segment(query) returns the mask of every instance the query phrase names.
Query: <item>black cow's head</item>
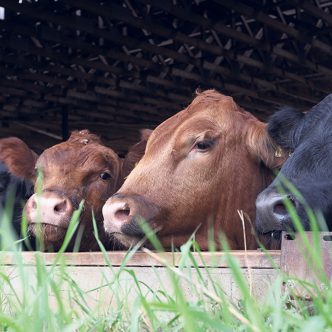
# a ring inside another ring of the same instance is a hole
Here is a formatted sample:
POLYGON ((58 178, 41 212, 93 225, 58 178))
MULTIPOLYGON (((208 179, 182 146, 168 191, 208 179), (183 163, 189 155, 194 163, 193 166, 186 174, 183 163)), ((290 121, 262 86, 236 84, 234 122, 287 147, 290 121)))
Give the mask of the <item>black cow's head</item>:
POLYGON ((256 202, 257 211, 256 216, 256 225, 259 231, 263 233, 285 230, 293 230, 294 226, 285 206, 285 198, 288 198, 295 208, 305 230, 310 230, 310 224, 303 201, 297 197, 289 189, 288 180, 299 191, 305 202, 312 210, 322 212, 329 228, 332 229, 332 107, 332 94, 324 99, 309 112, 305 114, 291 108, 286 108, 274 114, 270 120, 268 128, 271 137, 284 149, 292 153, 281 169, 279 174, 270 186, 259 195, 256 202))

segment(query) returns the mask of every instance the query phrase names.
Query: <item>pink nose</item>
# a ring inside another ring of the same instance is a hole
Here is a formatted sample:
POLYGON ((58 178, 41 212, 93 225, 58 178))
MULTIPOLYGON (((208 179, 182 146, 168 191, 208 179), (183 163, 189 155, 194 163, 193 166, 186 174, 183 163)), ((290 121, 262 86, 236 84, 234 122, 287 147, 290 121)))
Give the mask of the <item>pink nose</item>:
POLYGON ((44 192, 40 196, 36 194, 32 195, 27 202, 25 208, 28 223, 32 224, 37 223, 43 223, 61 227, 67 228, 71 217, 73 212, 73 207, 71 202, 68 198, 59 196, 58 194, 51 192, 44 192))
POLYGON ((110 202, 108 201, 103 207, 102 211, 104 220, 104 225, 105 231, 110 233, 113 232, 120 232, 123 224, 129 222, 132 217, 130 207, 128 202, 124 201, 110 202))
POLYGON ((147 222, 153 222, 160 212, 160 209, 152 203, 147 201, 143 196, 137 195, 125 195, 118 192, 107 200, 103 207, 104 226, 106 233, 110 234, 115 233, 122 233, 129 236, 143 236, 144 233, 139 225, 140 221, 143 220, 147 222))

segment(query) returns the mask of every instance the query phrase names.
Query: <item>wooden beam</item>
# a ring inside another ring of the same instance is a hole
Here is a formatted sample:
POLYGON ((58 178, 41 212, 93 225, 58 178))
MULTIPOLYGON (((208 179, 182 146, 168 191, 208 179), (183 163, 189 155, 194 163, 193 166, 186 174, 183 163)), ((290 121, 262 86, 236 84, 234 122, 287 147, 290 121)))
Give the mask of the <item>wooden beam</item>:
POLYGON ((213 0, 222 6, 232 10, 238 11, 238 12, 247 17, 251 17, 269 27, 275 30, 280 32, 285 33, 289 36, 304 43, 308 43, 313 47, 329 55, 332 55, 332 48, 330 45, 304 33, 289 25, 287 25, 282 22, 272 18, 268 15, 261 11, 249 6, 245 4, 240 1, 224 0, 213 0))
POLYGON ((332 26, 332 15, 318 7, 314 5, 311 1, 305 0, 300 0, 302 1, 296 0, 291 0, 291 3, 295 3, 293 4, 302 8, 307 12, 314 16, 315 17, 319 18, 325 21, 328 25, 332 26))
MULTIPOLYGON (((220 23, 214 23, 202 16, 194 13, 177 5, 176 7, 168 0, 163 1, 153 0, 140 0, 141 2, 152 5, 165 11, 183 20, 191 22, 204 28, 215 30, 219 33, 228 37, 239 41, 253 48, 262 50, 268 54, 274 54, 277 56, 293 62, 300 66, 304 67, 311 71, 326 73, 331 73, 331 69, 315 63, 306 59, 305 60, 298 56, 288 51, 281 49, 277 46, 271 47, 262 41, 236 30, 232 31, 232 29, 220 23)), ((295 80, 299 81, 303 80, 300 76, 293 73, 284 72, 275 68, 273 74, 281 77, 285 77, 291 80, 295 80)), ((236 54, 234 59, 245 64, 250 65, 250 58, 245 56, 240 57, 236 54)), ((259 67, 270 73, 272 68, 268 68, 265 63, 259 62, 260 63, 259 67)))
MULTIPOLYGON (((113 97, 122 98, 126 101, 132 101, 136 103, 139 103, 143 106, 146 113, 157 113, 158 108, 166 107, 171 110, 178 109, 178 107, 173 101, 172 103, 164 100, 157 97, 153 98, 147 97, 137 97, 133 94, 129 95, 123 92, 117 91, 99 86, 96 86, 94 89, 97 94, 108 95, 113 97)), ((49 81, 52 77, 47 75, 33 74, 23 74, 21 77, 21 73, 16 71, 10 71, 6 70, 5 72, 17 75, 20 80, 9 80, 13 86, 13 82, 22 82, 22 79, 37 80, 49 81)), ((93 96, 86 94, 80 94, 78 98, 87 100, 94 101, 101 103, 105 103, 105 98, 103 97, 100 98, 95 95, 93 96)), ((63 83, 61 81, 57 83, 54 79, 54 84, 59 85, 63 87, 63 83)), ((73 83, 69 85, 69 83, 64 86, 70 88, 70 86, 74 86, 77 85, 73 83)), ((47 89, 43 92, 45 93, 51 89, 47 89)))
MULTIPOLYGON (((273 268, 280 265, 280 250, 269 251, 269 255, 263 252, 256 250, 252 250, 244 251, 239 250, 231 252, 240 267, 255 269, 255 268, 262 269, 273 268)), ((167 264, 174 266, 182 265, 183 255, 177 252, 171 252, 155 253, 154 257, 144 252, 136 252, 128 261, 126 266, 131 267, 161 267, 167 264)), ((74 266, 109 266, 102 252, 86 252, 84 253, 64 253, 63 255, 66 261, 67 265, 74 266)), ((221 252, 213 252, 215 253, 206 252, 196 253, 190 253, 194 258, 196 266, 203 267, 225 268, 229 266, 226 258, 229 253, 221 252)), ((36 265, 41 255, 44 263, 44 264, 53 266, 56 263, 57 253, 41 253, 27 252, 21 252, 23 265, 36 265)), ((113 252, 111 251, 106 253, 113 267, 122 266, 124 261, 128 254, 124 251, 119 251, 113 252)), ((17 258, 14 253, 4 252, 2 259, 2 264, 15 266, 17 262, 17 258)))
MULTIPOLYGON (((236 88, 236 85, 231 83, 227 83, 228 89, 237 93, 241 93, 243 94, 245 93, 250 95, 254 98, 256 98, 263 101, 271 102, 273 99, 265 97, 265 93, 260 93, 257 94, 246 87, 239 85, 236 88)), ((188 72, 179 69, 175 69, 175 76, 181 77, 184 80, 192 80, 196 82, 202 82, 202 78, 200 75, 188 73, 188 72)), ((266 91, 268 86, 272 88, 272 84, 267 81, 266 80, 267 84, 264 84, 264 80, 258 80, 254 78, 252 79, 250 83, 260 84, 261 87, 264 88, 264 92, 266 91)), ((205 84, 209 84, 209 82, 220 89, 221 89, 225 88, 225 84, 221 83, 217 80, 207 80, 203 83, 205 84)), ((298 97, 306 103, 309 99, 312 103, 316 102, 317 98, 315 97, 310 97, 310 95, 306 96, 300 95, 299 96, 295 96, 293 97, 298 97)), ((97 69, 99 69, 103 71, 107 71, 110 67, 107 65, 98 63, 93 65, 92 68, 97 69)), ((48 57, 53 53, 48 50, 47 49, 45 54, 45 52, 41 54, 41 56, 48 57)), ((92 62, 84 60, 80 60, 77 62, 84 65, 89 65, 87 64, 92 62)), ((207 69, 208 72, 212 72, 213 68, 218 68, 218 66, 213 66, 215 67, 210 66, 208 69, 203 66, 204 69, 207 69)), ((297 78, 301 83, 306 84, 306 80, 301 79, 301 77, 298 78, 293 76, 292 79, 297 78)), ((282 98, 283 101, 287 103, 291 103, 292 101, 290 98, 289 100, 286 98, 282 98)), ((26 44, 23 44, 19 46, 22 50, 26 49, 26 44)), ((288 74, 282 71, 278 74, 287 76, 286 75, 288 74)), ((92 31, 91 28, 91 21, 87 28, 87 29, 92 31)), ((181 55, 182 62, 184 59, 188 60, 188 57, 184 58, 182 56, 184 55, 181 55)), ((284 91, 284 94, 288 95, 291 94, 288 90, 286 93, 284 91)), ((282 89, 279 89, 278 93, 283 93, 283 92, 282 89)), ((97 34, 101 33, 100 32, 99 29, 94 29, 97 30, 97 34)), ((22 10, 22 6, 20 4, 19 6, 20 10, 22 10)), ((82 23, 83 22, 80 17, 78 20, 82 23)), ((41 51, 36 52, 37 55, 40 55, 40 52, 41 51)), ((250 79, 250 75, 248 78, 247 76, 247 81, 251 80, 250 79)), ((77 25, 75 22, 75 27, 77 30, 77 25)), ((223 71, 224 75, 228 71, 223 71)), ((262 67, 261 67, 263 71, 266 68, 262 67)), ((221 73, 223 69, 220 69, 219 72, 221 73)), ((54 18, 54 15, 49 15, 54 18)), ((230 71, 229 75, 233 74, 230 71)), ((197 67, 201 69, 200 65, 197 67)), ((56 18, 57 21, 60 18, 56 18)), ((84 20, 85 23, 88 20, 84 20)), ((76 58, 73 58, 74 62, 76 58)), ((55 60, 59 61, 61 60, 57 59, 55 60)), ((85 97, 89 99, 89 96, 85 97)), ((113 67, 115 68, 120 69, 117 67, 113 67)), ((81 29, 81 26, 78 27, 81 29)), ((37 13, 38 15, 38 11, 37 9, 37 13)), ((165 29, 164 32, 162 33, 165 33, 165 29)), ((105 31, 101 32, 104 33, 105 31)), ((40 50, 39 48, 36 49, 40 50)), ((176 52, 179 54, 181 53, 176 52)), ((25 4, 21 4, 24 5, 23 8, 25 4)), ((71 24, 70 21, 69 24, 71 24)), ((68 19, 67 22, 68 24, 68 19)), ((30 45, 29 48, 31 47, 30 45)))
POLYGON ((153 22, 152 16, 147 20, 143 18, 134 17, 130 11, 124 7, 111 2, 100 5, 94 1, 84 0, 71 0, 70 3, 77 8, 86 10, 96 15, 109 18, 114 20, 126 22, 135 27, 149 31, 153 34, 172 39, 182 44, 187 44, 195 47, 198 49, 217 55, 227 55, 223 49, 218 46, 208 43, 200 39, 188 36, 188 35, 176 30, 166 28, 159 23, 153 22))
MULTIPOLYGON (((79 8, 82 8, 102 17, 106 17, 126 22, 136 27, 150 31, 153 34, 171 38, 180 43, 183 43, 191 45, 203 51, 207 51, 216 55, 223 55, 232 58, 236 57, 233 51, 226 51, 217 46, 206 43, 200 39, 188 37, 180 32, 168 29, 155 22, 150 18, 148 22, 144 19, 132 16, 131 12, 122 7, 112 4, 103 4, 102 6, 88 0, 75 0, 71 2, 79 8)), ((202 68, 215 72, 218 72, 227 77, 231 77, 234 79, 243 80, 262 87, 265 89, 276 90, 276 86, 268 81, 247 75, 233 72, 230 70, 219 65, 217 66, 214 64, 206 61, 202 61, 202 68)), ((279 74, 279 76, 285 74, 275 70, 274 72, 279 74)), ((312 99, 311 102, 316 102, 320 99, 312 99)), ((261 69, 266 70, 266 66, 261 66, 261 69)), ((304 98, 300 95, 298 95, 299 100, 304 98)), ((306 80, 301 80, 302 83, 306 84, 306 80)), ((242 57, 236 59, 241 62, 242 57)), ((279 88, 279 92, 283 92, 282 88, 279 88)), ((306 100, 311 97, 305 96, 306 100)), ((291 93, 287 90, 286 90, 287 94, 291 93)), ((293 78, 297 78, 297 76, 293 76, 293 78)), ((332 75, 332 70, 329 71, 332 75)))
MULTIPOLYGON (((28 68, 33 68, 36 70, 45 70, 50 73, 58 75, 73 77, 77 79, 74 84, 77 86, 78 80, 82 80, 97 84, 103 84, 114 87, 127 89, 132 91, 143 92, 143 93, 151 96, 158 97, 158 100, 162 99, 169 100, 177 100, 182 102, 188 99, 184 96, 191 94, 192 91, 176 83, 176 82, 149 75, 145 78, 141 78, 141 80, 145 86, 126 81, 122 74, 120 78, 106 78, 102 76, 97 76, 88 72, 84 73, 73 69, 59 66, 51 66, 43 67, 42 65, 27 61, 27 59, 17 62, 17 57, 13 56, 14 55, 8 56, 3 55, 3 62, 23 69, 28 68), (145 85, 150 84, 158 85, 158 89, 153 89, 153 91, 145 85), (178 94, 168 90, 164 90, 163 85, 176 90, 178 94)), ((7 69, 4 69, 4 74, 18 74, 7 69)), ((45 78, 45 82, 49 80, 49 78, 45 78)), ((42 75, 40 80, 44 81, 42 75)), ((35 78, 32 74, 31 79, 35 78)))
MULTIPOLYGON (((247 75, 241 74, 239 79, 245 80, 251 83, 258 84, 266 90, 269 85, 272 90, 276 90, 276 88, 271 88, 274 85, 265 80, 261 80, 247 75)), ((233 79, 237 76, 233 74, 233 73, 226 69, 216 66, 211 63, 204 61, 203 63, 203 67, 209 70, 216 69, 215 71, 220 72, 222 71, 223 75, 227 77, 232 77, 233 79)), ((287 73, 275 69, 272 71, 276 74, 288 76, 296 79, 301 80, 302 83, 306 84, 306 81, 301 78, 299 78, 294 75, 287 73)), ((91 11, 91 8, 97 8, 96 5, 86 1, 84 3, 91 11)), ((302 95, 298 95, 294 97, 307 101, 311 97, 305 97, 305 100, 302 95)), ((311 98, 312 103, 316 102, 320 99, 311 98)), ((100 69, 107 69, 102 65, 98 65, 100 69)), ((215 86, 221 89, 222 87, 219 83, 215 86)), ((259 66, 259 68, 265 70, 265 66, 259 66)), ((246 64, 254 64, 248 60, 246 64)), ((279 88, 279 92, 283 92, 283 88, 279 88)), ((286 89, 286 95, 291 94, 286 89)), ((164 33, 170 33, 170 31, 164 31, 163 29, 164 33)), ((97 13, 99 13, 100 9, 96 9, 97 13)), ((104 8, 100 7, 100 8, 106 12, 104 8)), ((211 85, 212 82, 206 82, 211 85)), ((241 61, 241 59, 239 56, 238 60, 241 61)), ((118 6, 116 10, 119 10, 118 6)), ((184 78, 186 77, 181 77, 184 78)))
POLYGON ((62 137, 58 135, 53 134, 47 131, 25 124, 18 122, 14 122, 15 125, 25 128, 32 131, 57 140, 62 140, 62 137))
POLYGON ((75 17, 75 20, 64 18, 54 14, 39 10, 30 4, 24 3, 19 4, 9 0, 0 0, 0 5, 4 6, 7 10, 11 10, 15 12, 19 11, 23 15, 29 16, 33 18, 37 18, 42 21, 51 22, 75 30, 80 30, 91 34, 95 36, 101 37, 123 46, 124 44, 134 48, 141 48, 148 52, 155 54, 161 54, 164 56, 168 57, 187 63, 199 65, 199 61, 177 52, 164 47, 153 45, 147 42, 139 41, 137 39, 121 35, 114 30, 108 30, 108 31, 96 28, 91 24, 91 20, 84 19, 83 17, 75 17))
MULTIPOLYGON (((293 74, 275 69, 273 71, 274 74, 277 74, 282 77, 286 76, 287 77, 292 80, 295 78, 305 84, 306 82, 300 77, 293 74)), ((178 61, 183 62, 187 64, 192 62, 192 58, 183 55, 179 53, 174 53, 173 51, 173 58, 177 60, 178 61)), ((54 17, 44 12, 45 15, 38 14, 37 16, 40 20, 42 17, 47 18, 52 21, 52 17, 54 17)), ((163 54, 167 56, 168 55, 169 57, 169 54, 164 54, 163 52, 165 48, 159 47, 158 49, 154 48, 155 51, 157 51, 157 54, 163 54)), ((79 25, 78 27, 76 24, 75 28, 78 29, 83 29, 84 31, 84 26, 79 25)), ((270 68, 265 68, 267 67, 263 65, 259 67, 262 68, 266 71, 266 70, 270 70, 270 68)), ((122 38, 121 41, 122 44, 125 43, 128 38, 122 38)), ((27 8, 27 14, 31 13, 31 8, 27 8)), ((54 20, 60 24, 58 16, 54 18, 56 19, 54 20)), ((101 69, 105 66, 103 65, 98 65, 98 68, 101 69)), ((258 80, 252 77, 251 82, 254 82, 258 80)), ((213 66, 213 64, 207 64, 207 68, 213 66)), ((147 50, 151 52, 150 46, 152 45, 148 44, 150 45, 147 50)), ((95 6, 95 3, 93 3, 93 6, 90 2, 91 6, 88 8, 95 6)), ((237 58, 236 60, 241 62, 241 58, 237 58)), ((199 67, 200 63, 193 64, 199 67)), ((95 32, 98 36, 99 30, 95 32)), ((71 28, 73 28, 72 24, 69 24, 71 28)), ((245 64, 250 65, 249 61, 245 64)), ((65 21, 65 26, 67 22, 68 23, 69 22, 65 21)), ((63 20, 60 20, 63 24, 63 20)), ((251 78, 247 78, 248 81, 251 78)), ((131 40, 132 44, 133 40, 131 40)), ((87 63, 84 64, 88 65, 87 63)), ((82 18, 79 19, 82 20, 82 18)), ((144 46, 143 49, 145 49, 144 46)), ((265 86, 267 86, 266 83, 265 86)))

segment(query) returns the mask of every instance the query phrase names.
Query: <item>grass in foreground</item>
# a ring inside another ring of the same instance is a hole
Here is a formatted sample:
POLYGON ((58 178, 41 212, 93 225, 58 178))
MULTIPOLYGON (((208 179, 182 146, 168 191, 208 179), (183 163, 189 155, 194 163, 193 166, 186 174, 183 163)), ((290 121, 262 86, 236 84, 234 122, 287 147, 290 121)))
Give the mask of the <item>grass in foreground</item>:
MULTIPOLYGON (((121 267, 113 267, 101 245, 106 263, 97 274, 91 274, 88 268, 81 268, 79 277, 86 277, 85 287, 76 283, 77 276, 73 267, 66 265, 64 251, 78 223, 79 212, 75 214, 63 246, 52 265, 47 265, 41 253, 35 252, 36 261, 35 265, 24 265, 22 254, 14 240, 10 227, 9 220, 6 216, 2 219, 0 231, 2 250, 11 250, 15 260, 15 266, 7 266, 2 264, 7 253, 3 251, 0 255, 0 331, 179 331, 316 331, 332 331, 332 298, 331 281, 326 280, 321 271, 322 263, 317 230, 315 230, 314 243, 309 243, 299 221, 289 205, 299 232, 307 246, 308 256, 318 264, 315 268, 321 289, 317 285, 312 285, 287 277, 280 271, 276 271, 274 281, 264 280, 265 295, 259 299, 252 293, 247 270, 241 269, 236 260, 228 250, 225 240, 226 259, 230 268, 230 275, 222 274, 220 269, 200 267, 192 249, 200 254, 198 244, 192 239, 181 247, 179 268, 166 263, 164 268, 152 268, 148 271, 143 268, 132 269, 125 264, 138 248, 133 248, 128 251, 121 267), (312 293, 312 301, 307 301, 293 296, 293 285, 298 282, 312 293), (227 294, 226 279, 231 276, 238 291, 231 299, 227 294), (147 273, 149 276, 149 283, 145 283, 147 273), (99 287, 91 286, 97 283, 99 287)), ((147 236, 157 249, 162 250, 161 246, 154 234, 145 226, 147 236)), ((310 214, 311 222, 315 224, 315 216, 310 214)), ((145 250, 148 255, 157 255, 153 252, 145 250)))

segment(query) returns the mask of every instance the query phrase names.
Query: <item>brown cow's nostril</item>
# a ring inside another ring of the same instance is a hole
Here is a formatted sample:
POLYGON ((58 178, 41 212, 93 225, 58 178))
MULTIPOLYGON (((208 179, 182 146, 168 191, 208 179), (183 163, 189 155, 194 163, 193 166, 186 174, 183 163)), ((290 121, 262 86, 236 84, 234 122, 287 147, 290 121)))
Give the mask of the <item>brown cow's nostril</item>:
POLYGON ((125 221, 127 220, 130 213, 130 211, 129 207, 125 207, 127 208, 117 210, 115 213, 115 218, 116 216, 117 220, 121 221, 125 221))
POLYGON ((54 211, 58 213, 61 213, 66 212, 67 208, 67 200, 63 199, 65 200, 63 200, 54 206, 54 211))

